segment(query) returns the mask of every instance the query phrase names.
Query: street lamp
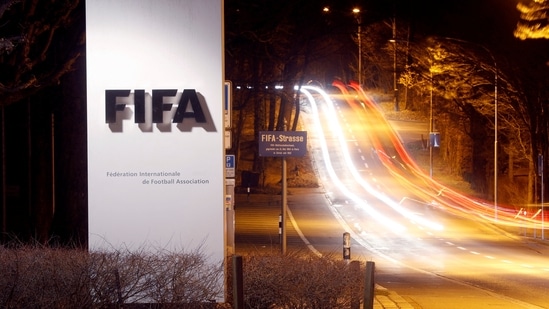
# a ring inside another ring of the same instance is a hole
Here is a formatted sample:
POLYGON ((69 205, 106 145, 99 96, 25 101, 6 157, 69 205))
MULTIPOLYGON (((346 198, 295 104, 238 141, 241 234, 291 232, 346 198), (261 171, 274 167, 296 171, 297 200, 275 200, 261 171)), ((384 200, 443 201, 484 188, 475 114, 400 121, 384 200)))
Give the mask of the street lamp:
MULTIPOLYGON (((360 14, 361 12, 360 8, 356 7, 354 7, 351 12, 355 17, 355 19, 357 23, 357 32, 358 48, 358 52, 357 59, 358 57, 357 66, 358 66, 357 71, 357 77, 359 85, 362 86, 362 46, 361 31, 361 27, 362 19, 360 14)), ((332 12, 331 11, 330 7, 326 6, 322 9, 325 14, 332 12)), ((348 16, 347 13, 344 15, 348 16)))
POLYGON ((353 7, 352 12, 355 16, 357 23, 358 27, 357 31, 358 41, 358 82, 361 87, 362 85, 362 73, 361 75, 362 70, 361 41, 361 22, 360 9, 358 8, 354 8, 353 7))
POLYGON ((430 105, 429 136, 429 142, 430 164, 430 177, 432 180, 433 176, 433 144, 431 136, 432 136, 434 127, 433 120, 433 71, 431 67, 430 70, 430 105))
MULTIPOLYGON (((435 59, 432 53, 430 48, 427 49, 429 55, 430 61, 429 67, 430 79, 430 96, 429 129, 429 175, 432 180, 433 176, 433 149, 437 141, 437 136, 434 131, 435 127, 434 125, 433 106, 433 90, 434 84, 433 82, 434 76, 433 72, 437 70, 434 61, 435 59)), ((438 145, 435 146, 438 147, 438 145)))
POLYGON ((396 17, 394 17, 392 23, 392 39, 389 41, 394 43, 393 54, 393 83, 394 107, 395 111, 399 111, 398 97, 397 78, 397 50, 396 29, 396 17))
POLYGON ((498 154, 498 103, 497 99, 498 81, 497 63, 493 55, 489 50, 485 48, 488 52, 492 58, 494 62, 495 73, 494 82, 494 217, 497 222, 498 216, 498 208, 497 204, 498 198, 498 154))

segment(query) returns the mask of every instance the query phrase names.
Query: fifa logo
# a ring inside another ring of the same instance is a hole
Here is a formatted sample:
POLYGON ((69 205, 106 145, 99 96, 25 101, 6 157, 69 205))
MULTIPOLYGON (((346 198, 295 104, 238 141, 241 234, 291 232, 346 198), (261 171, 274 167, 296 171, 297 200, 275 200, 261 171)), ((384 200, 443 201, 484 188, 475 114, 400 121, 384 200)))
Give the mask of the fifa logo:
POLYGON ((181 93, 174 89, 153 89, 151 94, 145 92, 145 90, 140 89, 133 92, 130 90, 105 90, 105 120, 113 132, 123 132, 123 120, 125 120, 133 118, 135 124, 138 124, 142 131, 152 132, 154 124, 161 131, 171 131, 171 124, 175 124, 182 131, 190 131, 195 127, 200 127, 209 132, 215 131, 215 127, 211 118, 209 110, 204 98, 199 95, 195 89, 184 89, 181 93))

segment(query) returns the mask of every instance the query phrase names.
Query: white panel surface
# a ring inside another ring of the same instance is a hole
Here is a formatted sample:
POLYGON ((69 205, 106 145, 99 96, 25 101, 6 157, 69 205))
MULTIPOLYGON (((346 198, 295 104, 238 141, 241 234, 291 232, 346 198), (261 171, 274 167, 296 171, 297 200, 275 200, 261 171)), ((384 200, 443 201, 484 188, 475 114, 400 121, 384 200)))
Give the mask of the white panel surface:
POLYGON ((89 229, 90 249, 142 248, 151 246, 155 248, 185 248, 194 249, 200 246, 214 258, 222 262, 224 254, 224 171, 223 68, 222 1, 215 0, 87 0, 86 4, 87 62, 89 229), (206 119, 204 123, 197 122, 197 112, 189 101, 186 111, 190 116, 179 123, 171 123, 184 89, 194 89, 206 119), (177 95, 162 98, 162 108, 172 107, 162 113, 163 123, 152 123, 152 93, 159 89, 175 89, 177 95), (106 90, 130 90, 130 96, 116 98, 116 123, 107 123, 106 90), (144 90, 145 123, 136 123, 136 90, 144 90))

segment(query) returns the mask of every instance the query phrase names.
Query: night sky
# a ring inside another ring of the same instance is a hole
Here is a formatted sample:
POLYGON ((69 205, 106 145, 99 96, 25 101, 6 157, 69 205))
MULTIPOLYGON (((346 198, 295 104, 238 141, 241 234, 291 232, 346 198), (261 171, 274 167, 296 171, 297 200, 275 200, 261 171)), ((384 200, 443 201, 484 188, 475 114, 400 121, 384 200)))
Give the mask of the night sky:
POLYGON ((360 7, 367 20, 387 20, 395 14, 397 22, 397 27, 406 25, 408 21, 411 26, 412 36, 436 36, 456 38, 480 44, 490 49, 493 53, 523 61, 545 63, 549 58, 549 40, 538 39, 521 41, 513 36, 513 32, 520 18, 520 14, 516 7, 520 0, 364 0, 360 1, 346 0, 337 2, 328 0, 323 4, 337 7, 341 10, 356 6, 360 7))
POLYGON ((351 7, 355 2, 366 11, 364 12, 372 17, 379 12, 386 17, 395 11, 397 20, 408 20, 415 25, 417 31, 437 35, 449 36, 478 41, 479 43, 496 39, 508 40, 513 37, 513 30, 519 18, 519 12, 515 9, 519 0, 392 0, 357 1, 347 1, 351 7))

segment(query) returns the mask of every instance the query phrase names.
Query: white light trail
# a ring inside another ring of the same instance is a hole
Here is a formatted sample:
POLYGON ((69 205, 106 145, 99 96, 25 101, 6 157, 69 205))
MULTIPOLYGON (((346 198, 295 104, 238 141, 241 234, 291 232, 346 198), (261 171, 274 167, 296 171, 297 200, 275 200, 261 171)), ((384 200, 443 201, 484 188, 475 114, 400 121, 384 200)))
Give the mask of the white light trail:
MULTIPOLYGON (((336 134, 342 151, 344 156, 346 166, 351 173, 355 181, 370 194, 402 215, 411 220, 423 226, 436 230, 441 230, 443 229, 442 225, 435 222, 432 222, 409 211, 398 203, 394 201, 387 196, 373 188, 360 174, 354 164, 347 146, 346 140, 341 130, 341 128, 333 102, 328 94, 323 90, 317 87, 309 86, 303 86, 301 91, 305 93, 306 90, 308 94, 306 94, 312 105, 314 104, 313 110, 315 113, 315 117, 319 132, 322 132, 322 127, 318 118, 318 109, 316 105, 316 102, 308 90, 312 90, 319 93, 327 104, 329 111, 327 114, 332 129, 336 134)), ((371 205, 367 207, 371 209, 371 205)))
POLYGON ((314 117, 313 118, 316 131, 320 136, 320 145, 325 164, 326 169, 333 184, 337 186, 340 191, 365 211, 373 218, 386 226, 390 227, 390 230, 397 232, 402 232, 405 228, 405 227, 381 214, 368 204, 361 198, 352 192, 345 186, 337 175, 332 165, 328 148, 324 134, 324 130, 320 122, 318 109, 316 101, 308 89, 313 88, 309 86, 303 86, 301 90, 309 100, 314 117))

